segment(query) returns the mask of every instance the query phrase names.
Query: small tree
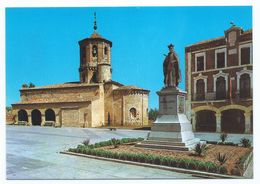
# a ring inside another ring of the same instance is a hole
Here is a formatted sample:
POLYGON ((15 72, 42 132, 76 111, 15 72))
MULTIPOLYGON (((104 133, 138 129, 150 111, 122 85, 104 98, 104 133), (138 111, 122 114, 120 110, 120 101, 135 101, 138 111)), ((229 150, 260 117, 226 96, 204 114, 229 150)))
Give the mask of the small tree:
POLYGON ((31 81, 29 84, 29 88, 34 88, 35 86, 31 81))
POLYGON ((28 88, 28 85, 26 84, 22 84, 22 88, 28 88))
POLYGON ((149 118, 149 120, 151 120, 155 121, 157 117, 158 113, 158 109, 154 108, 155 109, 150 109, 148 114, 149 118))
POLYGON ((8 112, 12 111, 12 107, 8 106, 6 108, 7 113, 8 112))

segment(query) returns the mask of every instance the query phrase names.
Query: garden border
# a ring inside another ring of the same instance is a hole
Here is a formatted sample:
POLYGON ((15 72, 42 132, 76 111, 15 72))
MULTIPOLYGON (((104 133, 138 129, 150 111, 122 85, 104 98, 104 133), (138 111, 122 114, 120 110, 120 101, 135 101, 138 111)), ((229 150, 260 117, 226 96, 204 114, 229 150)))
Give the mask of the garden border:
POLYGON ((220 174, 205 172, 196 170, 192 170, 174 167, 170 167, 161 165, 157 165, 153 164, 144 163, 129 161, 117 159, 102 157, 98 156, 88 155, 80 153, 71 152, 67 151, 62 151, 59 153, 63 154, 75 156, 85 157, 88 158, 114 162, 128 164, 134 165, 147 167, 165 170, 172 171, 189 174, 206 176, 207 177, 211 178, 234 179, 245 179, 245 177, 239 176, 224 175, 220 174))

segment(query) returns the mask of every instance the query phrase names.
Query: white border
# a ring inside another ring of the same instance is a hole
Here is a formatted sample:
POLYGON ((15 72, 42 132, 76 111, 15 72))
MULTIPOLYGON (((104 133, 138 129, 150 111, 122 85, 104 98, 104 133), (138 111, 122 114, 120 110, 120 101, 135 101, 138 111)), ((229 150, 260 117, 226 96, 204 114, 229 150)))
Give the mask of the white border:
MULTIPOLYGON (((190 0, 150 0, 108 0, 99 0, 88 2, 85 0, 1 0, 0 3, 1 7, 0 12, 0 20, 1 30, 0 34, 1 38, 0 51, 0 60, 1 64, 0 71, 0 87, 2 90, 0 94, 0 99, 2 103, 0 103, 1 110, 0 113, 1 120, 0 127, 1 142, 0 161, 1 166, 0 175, 1 180, 0 183, 48 183, 52 184, 61 183, 95 183, 101 184, 105 183, 101 180, 86 180, 88 181, 70 180, 64 181, 60 180, 56 181, 48 180, 42 180, 34 181, 36 180, 13 181, 5 179, 6 175, 5 150, 5 124, 2 122, 5 122, 5 96, 6 98, 5 89, 5 8, 8 7, 83 7, 101 7, 108 6, 106 7, 121 6, 226 6, 230 5, 235 6, 243 5, 254 6, 253 11, 254 32, 253 36, 254 44, 254 60, 257 61, 260 55, 256 42, 259 43, 259 38, 260 27, 255 23, 259 21, 257 17, 260 17, 259 0, 228 0, 230 1, 222 0, 196 0, 198 1, 190 0)), ((211 183, 217 183, 221 182, 238 184, 236 183, 256 183, 260 178, 259 172, 260 168, 256 165, 260 163, 259 144, 254 144, 254 155, 255 162, 254 173, 254 180, 210 180, 211 183)), ((163 184, 181 183, 185 184, 188 183, 197 184, 208 183, 208 179, 190 180, 163 180, 163 184)), ((109 181, 104 181, 107 183, 119 184, 124 183, 139 183, 148 184, 160 182, 160 180, 155 181, 149 180, 111 180, 109 181)), ((260 86, 255 83, 254 85, 254 105, 255 109, 260 109, 260 99, 256 92, 259 91, 260 86)), ((259 128, 259 123, 254 123, 254 140, 260 140, 258 132, 259 128)), ((260 71, 259 62, 254 62, 254 71, 260 71)), ((254 72, 254 79, 260 78, 260 72, 254 72)), ((254 122, 258 121, 260 117, 254 116, 254 122)))

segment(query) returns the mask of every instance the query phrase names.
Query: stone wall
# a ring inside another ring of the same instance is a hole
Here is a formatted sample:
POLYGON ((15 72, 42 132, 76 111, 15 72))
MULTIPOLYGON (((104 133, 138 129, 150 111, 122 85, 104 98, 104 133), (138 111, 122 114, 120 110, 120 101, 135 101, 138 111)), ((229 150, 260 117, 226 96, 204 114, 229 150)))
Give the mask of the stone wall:
POLYGON ((64 102, 75 101, 83 101, 88 100, 92 98, 98 97, 99 93, 99 85, 95 85, 97 86, 78 87, 74 88, 66 88, 46 89, 39 89, 21 90, 21 102, 59 102, 66 101, 64 102))

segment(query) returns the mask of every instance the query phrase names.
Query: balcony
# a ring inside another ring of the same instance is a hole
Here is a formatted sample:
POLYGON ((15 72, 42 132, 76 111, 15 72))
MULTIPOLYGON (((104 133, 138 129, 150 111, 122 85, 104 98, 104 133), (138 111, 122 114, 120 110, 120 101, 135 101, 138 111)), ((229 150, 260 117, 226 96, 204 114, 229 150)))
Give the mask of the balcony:
MULTIPOLYGON (((192 96, 192 101, 213 101, 226 100, 230 100, 230 95, 228 91, 226 94, 226 90, 225 92, 217 92, 219 93, 214 92, 210 92, 203 94, 194 93, 192 96)), ((252 99, 252 88, 249 92, 249 90, 240 90, 240 92, 234 91, 232 94, 232 100, 235 101, 239 101, 243 100, 252 99)))

